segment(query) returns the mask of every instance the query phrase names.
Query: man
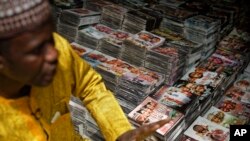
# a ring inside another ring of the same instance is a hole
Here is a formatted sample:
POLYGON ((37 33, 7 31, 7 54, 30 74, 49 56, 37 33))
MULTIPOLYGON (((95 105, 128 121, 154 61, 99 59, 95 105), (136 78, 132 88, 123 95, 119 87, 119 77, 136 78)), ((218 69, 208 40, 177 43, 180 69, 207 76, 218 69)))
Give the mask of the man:
POLYGON ((50 14, 48 1, 44 0, 22 0, 18 1, 14 0, 9 1, 5 0, 0 0, 0 97, 0 141, 28 141, 33 140, 38 141, 49 140, 53 141, 62 140, 68 141, 75 140, 86 140, 74 132, 67 106, 72 95, 80 98, 99 126, 104 137, 108 141, 112 141, 116 140, 123 141, 134 141, 140 140, 151 134, 158 128, 168 122, 168 119, 135 129, 133 129, 113 96, 105 87, 99 74, 98 74, 72 50, 68 42, 56 33, 53 33, 53 26, 50 14), (55 116, 58 112, 60 116, 55 116))

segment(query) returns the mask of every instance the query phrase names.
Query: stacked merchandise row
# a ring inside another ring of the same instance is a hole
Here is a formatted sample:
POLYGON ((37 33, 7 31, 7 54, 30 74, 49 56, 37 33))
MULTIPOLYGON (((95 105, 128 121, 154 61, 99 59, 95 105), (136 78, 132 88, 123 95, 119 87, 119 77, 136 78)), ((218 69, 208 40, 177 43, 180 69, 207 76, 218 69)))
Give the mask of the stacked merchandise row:
POLYGON ((77 50, 83 53, 79 53, 83 58, 95 68, 97 72, 98 72, 102 75, 106 85, 115 95, 120 102, 126 113, 130 112, 136 106, 158 87, 162 84, 164 80, 164 76, 155 72, 150 71, 143 68, 137 67, 130 64, 121 60, 108 55, 102 53, 96 50, 93 50, 82 46, 76 43, 72 43, 72 46, 77 50))
POLYGON ((57 32, 61 34, 67 39, 71 42, 76 40, 78 34, 78 30, 82 28, 84 26, 96 23, 98 23, 100 19, 100 12, 90 11, 92 10, 81 8, 82 9, 77 8, 79 9, 73 9, 63 10, 60 15, 59 22, 57 25, 57 32))
POLYGON ((192 141, 201 140, 229 140, 229 129, 230 125, 244 125, 249 124, 250 115, 249 114, 250 110, 249 106, 250 102, 250 95, 249 91, 250 77, 245 75, 240 75, 239 77, 233 84, 224 94, 220 100, 213 106, 206 111, 201 114, 184 133, 185 134, 181 137, 181 141, 194 140, 192 141))
MULTIPOLYGON (((248 88, 250 85, 250 77, 245 75, 239 76, 237 80, 235 81, 237 74, 239 74, 245 66, 245 62, 249 62, 242 55, 235 53, 237 51, 231 48, 230 49, 230 44, 234 44, 233 39, 237 39, 237 37, 227 36, 218 44, 218 49, 209 57, 201 63, 191 69, 179 80, 172 86, 163 85, 156 93, 153 93, 144 101, 131 112, 129 114, 129 118, 138 126, 142 123, 150 123, 167 117, 171 117, 173 121, 170 129, 167 125, 157 130, 156 135, 161 140, 179 140, 182 135, 178 136, 175 136, 177 131, 184 131, 185 138, 182 140, 197 140, 201 141, 210 140, 229 140, 229 125, 240 125, 249 124, 249 103, 250 94, 248 88), (162 111, 162 105, 168 108, 173 109, 183 114, 182 117, 184 121, 182 121, 180 115, 173 116, 173 112, 170 110, 167 112, 162 111), (148 101, 154 102, 156 106, 149 112, 143 112, 149 109, 147 106, 148 101), (222 49, 221 44, 227 42, 227 46, 222 49), (224 95, 223 97, 224 90, 227 90, 224 95), (233 82, 235 84, 230 87, 233 82), (166 131, 164 135, 162 131, 166 131), (227 40, 229 38, 232 40, 227 40)), ((243 45, 242 43, 238 42, 237 45, 242 47, 242 51, 248 47, 243 45)), ((249 50, 245 52, 241 52, 241 54, 249 53, 249 50)))
MULTIPOLYGON (((157 5, 150 7, 136 6, 129 7, 128 3, 124 5, 116 5, 109 2, 102 1, 104 6, 95 1, 86 1, 86 8, 82 8, 81 10, 71 9, 69 11, 89 10, 97 13, 99 20, 92 23, 80 25, 80 20, 79 16, 73 18, 62 13, 60 19, 64 19, 65 23, 72 25, 71 21, 75 27, 68 37, 77 43, 72 43, 72 47, 78 52, 80 56, 88 62, 102 75, 106 85, 115 95, 124 111, 135 126, 146 124, 168 117, 172 118, 171 122, 158 130, 154 135, 161 140, 176 140, 183 135, 182 132, 188 128, 195 119, 214 104, 221 99, 221 93, 229 87, 233 82, 239 73, 247 64, 246 58, 239 54, 242 50, 241 42, 235 37, 229 36, 225 37, 218 45, 217 49, 214 48, 219 39, 223 37, 222 32, 222 20, 217 17, 209 15, 203 11, 198 13, 190 10, 185 9, 187 2, 169 5, 170 0, 166 0, 157 5), (235 47, 236 43, 240 47, 236 53, 229 50, 227 46, 235 47), (155 13, 151 10, 158 8, 159 8, 155 13), (161 7, 169 7, 168 9, 160 8, 161 7), (201 12, 205 15, 199 15, 201 12), (168 10, 168 12, 162 10, 168 10)), ((97 127, 92 129, 96 129, 93 135, 100 134, 97 127)), ((86 18, 92 19, 93 15, 85 15, 83 19, 86 18)), ((95 127, 92 121, 91 127, 95 127)), ((238 18, 233 17, 232 21, 238 18)), ((246 48, 245 52, 249 52, 246 48)))

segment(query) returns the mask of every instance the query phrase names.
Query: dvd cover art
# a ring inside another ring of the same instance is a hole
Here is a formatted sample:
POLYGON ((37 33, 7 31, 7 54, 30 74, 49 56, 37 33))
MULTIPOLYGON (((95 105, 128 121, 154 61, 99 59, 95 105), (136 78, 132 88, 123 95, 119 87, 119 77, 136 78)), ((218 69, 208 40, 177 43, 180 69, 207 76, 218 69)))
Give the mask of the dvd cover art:
POLYGON ((228 59, 231 60, 236 61, 240 64, 243 64, 244 60, 245 62, 245 57, 241 54, 237 52, 233 51, 229 51, 229 50, 222 49, 218 47, 214 53, 215 54, 217 54, 223 56, 223 57, 228 59))
POLYGON ((231 124, 232 125, 244 125, 246 121, 240 119, 236 117, 226 113, 221 110, 217 108, 212 106, 205 114, 206 115, 202 116, 209 120, 215 123, 224 127, 229 128, 231 124))
POLYGON ((221 99, 215 106, 216 107, 221 110, 227 113, 237 117, 243 120, 246 120, 248 123, 250 116, 250 108, 249 104, 242 103, 238 101, 236 101, 227 97, 223 96, 221 99))
POLYGON ((219 73, 209 71, 206 69, 198 67, 192 67, 181 79, 181 80, 185 80, 191 82, 202 85, 208 85, 212 87, 216 88, 224 81, 225 77, 225 75, 223 74, 217 74, 219 73))
MULTIPOLYGON (((159 47, 155 47, 149 50, 147 57, 152 58, 156 58, 154 59, 159 61, 161 62, 155 62, 156 64, 159 63, 160 66, 161 66, 160 64, 165 64, 167 61, 169 65, 172 64, 180 64, 183 59, 181 59, 181 58, 183 54, 183 52, 181 52, 178 48, 165 45, 159 47)), ((150 62, 153 60, 149 59, 147 60, 150 62)))
POLYGON ((162 45, 165 40, 165 38, 158 36, 146 31, 142 31, 134 35, 134 39, 133 40, 138 43, 149 48, 149 49, 155 47, 162 45))
POLYGON ((108 56, 100 52, 95 50, 95 51, 88 53, 83 56, 83 59, 87 61, 91 66, 95 68, 96 67, 100 64, 106 62, 108 60, 108 56))
POLYGON ((132 111, 128 114, 128 116, 133 122, 135 124, 138 126, 140 126, 144 124, 148 124, 151 123, 164 119, 171 118, 171 121, 166 124, 162 127, 156 130, 157 133, 163 136, 169 133, 172 128, 182 120, 183 116, 181 113, 173 109, 159 103, 153 99, 149 97, 148 96, 145 100, 132 111))
POLYGON ((88 53, 94 51, 92 49, 85 47, 74 42, 70 44, 72 45, 71 46, 74 50, 79 56, 82 56, 88 53))
POLYGON ((182 89, 183 91, 187 91, 198 96, 199 98, 199 100, 203 100, 213 94, 214 90, 214 88, 210 86, 206 85, 202 85, 190 82, 183 80, 179 80, 172 86, 182 89))
POLYGON ((83 40, 84 43, 84 38, 87 38, 83 36, 89 36, 95 39, 99 40, 105 37, 106 34, 102 32, 96 30, 94 27, 91 26, 84 29, 80 30, 79 29, 79 33, 78 37, 79 35, 79 40, 83 40))
POLYGON ((154 93, 149 96, 156 100, 162 104, 170 107, 180 111, 186 114, 187 113, 188 113, 193 104, 196 103, 196 99, 197 97, 188 91, 183 91, 183 90, 176 87, 170 87, 166 85, 164 85, 155 93, 154 93))
POLYGON ((231 76, 234 73, 240 68, 240 64, 237 61, 231 60, 227 58, 225 58, 225 57, 215 53, 216 54, 212 54, 210 57, 209 56, 207 60, 203 61, 204 62, 200 64, 199 67, 206 69, 209 71, 218 73, 219 74, 223 73, 227 76, 231 76))
POLYGON ((145 93, 151 92, 153 91, 155 87, 160 85, 164 80, 164 76, 152 71, 147 70, 143 68, 131 68, 130 72, 128 72, 124 73, 122 77, 123 81, 128 81, 136 86, 141 87, 141 91, 143 89, 148 89, 146 90, 147 92, 145 93))
POLYGON ((232 36, 227 36, 222 39, 219 43, 218 47, 221 48, 231 51, 243 52, 247 52, 249 50, 247 46, 243 43, 246 43, 239 37, 231 35, 232 36))
POLYGON ((182 135, 182 136, 179 141, 198 141, 194 139, 185 135, 182 135))
POLYGON ((202 117, 198 117, 192 124, 184 133, 185 135, 194 139, 198 141, 229 141, 229 129, 226 128, 216 124, 202 117))
POLYGON ((114 31, 113 29, 107 26, 101 24, 97 24, 93 26, 95 29, 103 33, 110 34, 114 31))
POLYGON ((226 96, 232 99, 243 102, 243 103, 250 104, 250 92, 246 91, 245 90, 240 88, 241 87, 233 86, 231 87, 225 92, 225 96, 226 96))
POLYGON ((104 62, 97 67, 100 67, 104 69, 105 68, 108 70, 113 71, 121 76, 126 73, 130 72, 137 69, 137 68, 121 60, 116 58, 110 57, 112 59, 106 59, 108 60, 104 62))
POLYGON ((244 75, 240 75, 234 83, 234 86, 239 88, 244 91, 250 92, 250 77, 246 75, 242 74, 244 75))
POLYGON ((78 33, 77 40, 76 38, 77 43, 85 45, 93 49, 96 49, 98 46, 99 41, 107 36, 107 35, 112 33, 113 31, 114 30, 104 25, 100 24, 96 24, 96 25, 89 26, 84 28, 84 29, 79 30, 78 33))
POLYGON ((118 46, 121 46, 123 41, 128 38, 132 36, 131 34, 120 30, 117 30, 108 35, 108 38, 106 40, 111 43, 118 46))
POLYGON ((98 45, 98 50, 99 50, 104 53, 113 57, 118 58, 121 54, 122 53, 123 41, 132 36, 131 34, 120 30, 116 30, 114 31, 110 34, 109 34, 104 38, 102 39, 98 45))

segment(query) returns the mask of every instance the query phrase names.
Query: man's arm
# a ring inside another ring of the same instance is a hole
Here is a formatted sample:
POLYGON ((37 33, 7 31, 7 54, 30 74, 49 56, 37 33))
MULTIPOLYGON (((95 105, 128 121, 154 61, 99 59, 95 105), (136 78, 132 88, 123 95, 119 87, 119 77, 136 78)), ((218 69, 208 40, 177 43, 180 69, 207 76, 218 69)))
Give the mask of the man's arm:
POLYGON ((88 64, 81 58, 71 49, 70 50, 73 62, 72 66, 74 71, 73 76, 76 81, 74 91, 75 95, 79 97, 83 102, 87 109, 88 109, 92 116, 96 121, 102 132, 102 133, 106 140, 111 141, 115 140, 122 134, 132 129, 132 127, 114 96, 109 90, 107 90, 105 86, 101 76, 88 64))

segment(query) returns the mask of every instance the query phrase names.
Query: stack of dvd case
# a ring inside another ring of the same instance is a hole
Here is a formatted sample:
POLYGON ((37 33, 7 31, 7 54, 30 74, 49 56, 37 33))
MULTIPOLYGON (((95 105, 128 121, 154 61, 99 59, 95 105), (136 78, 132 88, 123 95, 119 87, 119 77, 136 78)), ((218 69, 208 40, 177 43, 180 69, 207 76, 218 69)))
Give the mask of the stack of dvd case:
POLYGON ((113 5, 113 3, 105 0, 86 0, 86 1, 83 6, 84 7, 91 10, 99 12, 102 12, 103 7, 110 5, 113 5))
POLYGON ((82 26, 84 26, 94 24, 99 22, 100 20, 100 12, 96 12, 85 8, 76 8, 72 9, 69 9, 63 10, 60 16, 60 20, 58 24, 57 25, 57 29, 58 33, 62 34, 67 40, 68 38, 70 42, 75 41, 75 40, 77 36, 78 30, 82 28, 82 26))
POLYGON ((221 73, 218 73, 210 71, 208 69, 200 67, 201 66, 195 66, 187 72, 182 78, 182 80, 188 80, 190 82, 194 82, 198 84, 204 85, 208 85, 216 89, 216 88, 220 86, 221 82, 222 84, 225 78, 225 74, 221 73))
POLYGON ((116 91, 116 96, 124 110, 126 114, 127 113, 131 112, 134 108, 144 100, 149 94, 153 92, 162 84, 164 80, 164 76, 155 72, 141 68, 136 67, 129 64, 125 64, 123 67, 126 71, 124 72, 118 81, 118 85, 116 91))
POLYGON ((185 3, 185 1, 179 0, 159 0, 159 4, 161 4, 166 5, 170 7, 175 7, 173 8, 178 7, 181 5, 185 3))
POLYGON ((164 85, 155 93, 150 94, 150 98, 151 97, 160 103, 167 106, 179 111, 184 114, 185 120, 185 122, 192 120, 196 117, 191 115, 198 115, 199 114, 198 105, 199 104, 198 97, 199 96, 195 95, 189 91, 185 91, 187 90, 173 86, 164 85))
POLYGON ((179 53, 183 52, 185 53, 181 56, 179 56, 183 59, 185 59, 185 67, 183 67, 184 72, 186 72, 188 69, 199 61, 201 57, 201 53, 203 48, 203 46, 201 43, 197 43, 186 39, 181 35, 172 31, 167 28, 161 28, 151 31, 155 34, 164 37, 166 41, 164 44, 169 46, 178 48, 179 53))
POLYGON ((151 48, 160 46, 164 43, 165 39, 166 38, 161 37, 146 31, 142 31, 133 36, 124 40, 123 45, 123 50, 121 55, 121 59, 131 64, 138 66, 143 66, 146 56, 146 52, 151 48))
POLYGON ((106 55, 96 50, 94 51, 93 51, 84 55, 83 57, 91 66, 95 68, 95 70, 101 74, 107 87, 112 91, 115 92, 119 77, 126 71, 126 67, 124 70, 122 66, 126 66, 126 63, 113 57, 106 55))
POLYGON ((231 35, 224 37, 219 43, 217 48, 230 51, 232 52, 236 52, 246 55, 247 52, 248 54, 250 50, 247 45, 246 47, 246 45, 245 43, 246 43, 242 38, 232 35, 231 35))
POLYGON ((96 50, 83 55, 83 57, 88 63, 92 65, 96 71, 102 75, 104 82, 108 89, 113 92, 126 113, 131 111, 140 103, 151 93, 155 90, 162 84, 164 80, 164 76, 155 72, 148 70, 144 68, 139 68, 128 63, 113 57, 109 56, 98 51, 96 50))
POLYGON ((239 62, 242 66, 239 71, 243 71, 247 66, 249 61, 249 57, 248 57, 250 54, 248 46, 245 41, 241 38, 237 36, 233 35, 230 35, 225 37, 218 43, 216 53, 219 54, 220 54, 231 60, 233 60, 239 62))
POLYGON ((249 75, 243 74, 241 74, 230 88, 226 91, 224 95, 225 95, 225 96, 238 101, 242 103, 249 104, 250 104, 250 79, 249 75))
POLYGON ((183 52, 180 50, 178 48, 167 45, 163 45, 159 47, 155 47, 149 50, 146 55, 146 58, 144 66, 149 69, 163 74, 165 75, 165 84, 171 85, 181 76, 182 76, 184 65, 185 67, 185 57, 184 52, 183 52))
POLYGON ((221 86, 223 82, 224 84, 226 77, 226 75, 222 73, 213 72, 208 70, 208 69, 201 67, 197 66, 193 66, 181 79, 181 80, 185 80, 189 82, 196 83, 194 84, 209 86, 213 88, 214 89, 214 93, 213 98, 217 96, 221 90, 221 86))
POLYGON ((212 122, 217 124, 226 128, 229 128, 231 124, 232 125, 242 125, 246 124, 246 121, 241 119, 237 117, 227 113, 213 106, 202 116, 205 118, 211 121, 212 122))
POLYGON ((185 3, 182 4, 178 7, 194 12, 198 12, 198 14, 203 14, 207 13, 210 9, 210 7, 205 1, 195 0, 186 0, 185 3))
POLYGON ((220 20, 221 24, 220 35, 219 37, 220 39, 227 35, 232 29, 232 23, 230 23, 230 13, 224 11, 219 9, 214 9, 210 10, 210 11, 206 13, 206 16, 220 20))
POLYGON ((183 34, 184 28, 184 23, 185 19, 186 19, 193 16, 193 15, 197 14, 196 12, 192 12, 184 9, 178 8, 176 8, 170 7, 166 5, 156 5, 152 8, 158 10, 159 10, 163 12, 163 19, 160 26, 162 28, 167 28, 179 34, 183 34))
POLYGON ((229 130, 230 125, 249 125, 249 116, 250 107, 249 109, 250 99, 249 101, 250 93, 250 77, 243 74, 244 75, 240 75, 230 88, 218 99, 213 99, 211 103, 215 105, 202 112, 200 117, 197 118, 192 124, 184 133, 185 137, 182 141, 187 141, 188 139, 194 141, 201 140, 199 141, 210 140, 229 140, 228 133, 224 132, 229 130), (207 132, 202 132, 204 134, 200 134, 197 137, 197 133, 201 133, 201 128, 202 129, 207 132))
POLYGON ((223 90, 227 88, 234 80, 237 74, 242 67, 242 64, 237 60, 232 59, 228 58, 222 54, 216 53, 215 51, 210 57, 203 61, 199 64, 199 67, 202 68, 206 69, 212 72, 216 72, 216 73, 225 75, 226 76, 225 81, 221 87, 223 90))
POLYGON ((131 9, 138 9, 148 6, 148 2, 147 4, 144 0, 113 0, 119 3, 121 3, 125 6, 131 9))
POLYGON ((104 25, 100 24, 95 24, 97 25, 92 25, 78 31, 78 35, 76 39, 76 42, 82 45, 84 45, 90 48, 95 49, 97 48, 100 41, 102 39, 107 36, 107 35, 112 33, 114 30, 104 25))
POLYGON ((156 29, 155 29, 152 31, 151 32, 157 35, 161 36, 165 38, 167 42, 170 41, 177 41, 183 39, 183 36, 167 28, 158 28, 156 29))
MULTIPOLYGON (((199 101, 198 102, 198 106, 199 111, 195 111, 197 112, 202 111, 208 107, 212 101, 212 100, 214 93, 214 88, 208 85, 204 85, 193 83, 195 82, 191 82, 184 80, 178 80, 173 86, 181 89, 181 90, 189 92, 197 96, 199 101)), ((186 120, 187 123, 191 123, 188 121, 192 120, 198 113, 197 114, 191 115, 190 114, 188 118, 190 119, 190 120, 186 120)))
POLYGON ((123 99, 135 106, 136 106, 144 100, 148 95, 152 93, 162 84, 164 80, 164 76, 158 73, 148 70, 144 68, 138 68, 133 66, 129 66, 129 71, 126 72, 120 77, 117 90, 116 92, 117 96, 118 96, 123 99))
POLYGON ((184 34, 186 38, 193 41, 198 42, 203 44, 204 48, 202 52, 202 60, 206 59, 212 53, 215 48, 216 43, 218 40, 220 28, 220 20, 211 18, 203 15, 199 15, 186 19, 184 25, 185 25, 185 29, 184 34))
POLYGON ((109 5, 104 7, 103 6, 101 17, 101 23, 110 27, 114 29, 121 29, 122 27, 123 22, 124 18, 124 16, 128 11, 129 10, 121 6, 117 5, 109 5))
POLYGON ((59 19, 59 21, 56 28, 57 32, 65 38, 70 42, 74 42, 76 39, 77 34, 78 30, 82 29, 81 28, 71 25, 67 23, 61 22, 59 19))
POLYGON ((144 9, 136 10, 131 10, 125 14, 124 23, 123 21, 122 30, 123 30, 130 33, 135 34, 143 30, 150 31, 157 27, 162 19, 159 12, 157 15, 157 11, 154 11, 150 9, 148 9, 142 8, 144 9))
POLYGON ((125 32, 121 30, 115 30, 115 31, 108 35, 104 38, 100 40, 100 42, 98 46, 98 50, 101 52, 116 58, 120 58, 119 57, 122 51, 123 41, 128 38, 132 36, 130 33, 125 32))
POLYGON ((250 116, 249 113, 250 111, 249 104, 238 101, 225 96, 223 96, 218 102, 215 106, 217 108, 223 111, 228 114, 232 115, 244 121, 244 123, 249 123, 250 116))
POLYGON ((185 53, 185 59, 186 59, 185 63, 184 72, 188 71, 189 69, 200 61, 203 49, 203 44, 199 43, 183 38, 180 40, 176 40, 168 41, 167 44, 177 47, 177 48, 185 53))
POLYGON ((94 24, 99 22, 100 18, 100 12, 96 12, 85 8, 75 8, 77 9, 73 9, 63 10, 61 15, 60 20, 71 24, 77 26, 81 26, 94 24))
MULTIPOLYGON (((155 20, 154 24, 153 29, 155 29, 159 28, 163 18, 162 12, 160 10, 144 7, 139 10, 139 11, 143 13, 147 14, 155 18, 155 20)), ((149 31, 151 31, 150 28, 149 31)))
POLYGON ((164 119, 169 118, 171 121, 166 124, 162 127, 156 130, 155 135, 157 137, 161 140, 164 141, 171 141, 175 140, 173 139, 176 135, 182 133, 179 131, 183 131, 184 127, 184 118, 183 114, 165 105, 164 105, 149 97, 147 97, 144 101, 129 113, 128 116, 132 124, 133 124, 137 127, 154 122, 164 119))
POLYGON ((236 7, 232 5, 230 6, 231 5, 226 5, 222 3, 218 3, 220 4, 215 4, 211 6, 212 10, 215 10, 227 13, 229 16, 230 14, 229 19, 229 26, 230 24, 232 28, 237 21, 238 16, 239 18, 239 8, 236 7))

